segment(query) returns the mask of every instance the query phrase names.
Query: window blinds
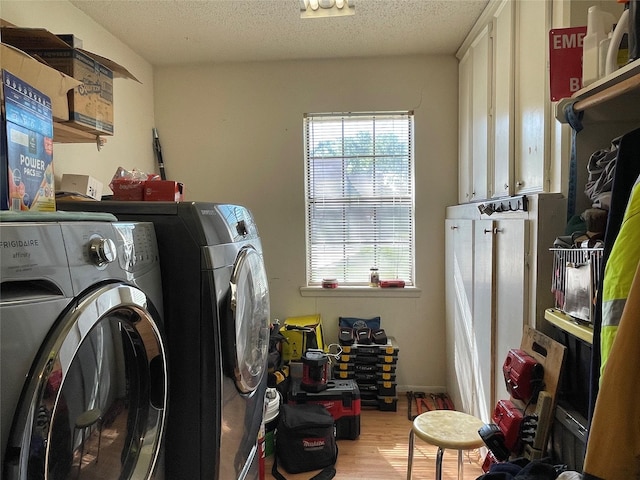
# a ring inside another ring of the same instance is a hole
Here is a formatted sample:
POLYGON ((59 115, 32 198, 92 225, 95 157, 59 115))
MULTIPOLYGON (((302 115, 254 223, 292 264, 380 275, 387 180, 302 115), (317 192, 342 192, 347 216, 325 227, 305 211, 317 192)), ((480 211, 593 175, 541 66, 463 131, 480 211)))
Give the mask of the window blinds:
POLYGON ((304 131, 306 166, 307 266, 307 285, 319 285, 324 278, 336 278, 341 285, 368 285, 370 267, 378 267, 380 279, 403 279, 407 285, 413 285, 414 269, 414 195, 413 152, 413 112, 385 112, 380 113, 326 114, 306 114, 304 120, 304 131))

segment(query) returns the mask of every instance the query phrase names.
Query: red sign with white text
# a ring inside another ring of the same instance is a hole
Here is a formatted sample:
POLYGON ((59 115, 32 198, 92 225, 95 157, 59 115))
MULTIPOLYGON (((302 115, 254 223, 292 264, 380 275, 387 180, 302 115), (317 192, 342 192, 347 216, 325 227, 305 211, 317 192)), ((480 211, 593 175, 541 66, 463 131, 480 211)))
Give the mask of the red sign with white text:
POLYGON ((582 53, 583 39, 586 34, 586 26, 578 27, 556 29, 550 30, 549 34, 550 82, 550 90, 551 100, 554 101, 569 97, 582 87, 582 53))

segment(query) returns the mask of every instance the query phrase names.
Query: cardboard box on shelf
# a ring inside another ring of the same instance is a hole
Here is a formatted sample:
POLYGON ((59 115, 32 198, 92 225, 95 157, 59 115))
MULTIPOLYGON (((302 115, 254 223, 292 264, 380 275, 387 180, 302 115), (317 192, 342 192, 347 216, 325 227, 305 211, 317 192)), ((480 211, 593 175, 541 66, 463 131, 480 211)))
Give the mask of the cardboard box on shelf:
POLYGON ((114 131, 113 114, 113 75, 112 71, 79 50, 69 48, 65 49, 36 51, 37 55, 46 60, 48 64, 82 82, 69 97, 70 122, 80 129, 96 135, 113 135, 114 131))
POLYGON ((101 200, 103 185, 100 181, 89 175, 73 174, 63 174, 59 190, 72 193, 79 193, 88 196, 97 200, 101 200))
POLYGON ((73 47, 80 44, 80 40, 69 34, 58 36, 42 28, 24 28, 12 26, 2 26, 1 33, 3 42, 14 46, 32 55, 36 55, 52 67, 82 82, 69 93, 69 123, 82 130, 98 135, 114 135, 113 116, 113 77, 121 77, 137 80, 130 72, 120 65, 106 58, 83 49, 73 47))
POLYGON ((0 123, 3 133, 0 148, 0 181, 3 193, 0 197, 0 210, 55 211, 55 196, 53 162, 53 122, 50 98, 46 95, 10 72, 2 70, 2 84, 4 108, 5 115, 0 123))
POLYGON ((183 200, 183 184, 178 182, 165 180, 150 180, 145 182, 144 193, 144 201, 173 201, 177 202, 183 200))
POLYGON ((6 70, 49 97, 51 101, 52 116, 57 120, 64 121, 69 120, 69 110, 67 92, 82 83, 67 75, 38 61, 19 49, 3 43, 0 46, 0 69, 6 70))

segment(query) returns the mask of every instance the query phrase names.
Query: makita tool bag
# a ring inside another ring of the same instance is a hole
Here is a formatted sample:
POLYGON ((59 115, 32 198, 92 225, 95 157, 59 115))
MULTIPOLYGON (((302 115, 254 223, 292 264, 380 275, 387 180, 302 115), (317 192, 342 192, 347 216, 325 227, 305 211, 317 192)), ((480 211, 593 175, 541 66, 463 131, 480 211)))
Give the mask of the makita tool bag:
POLYGON ((284 404, 280 407, 278 424, 276 434, 276 452, 272 472, 274 477, 281 480, 285 478, 277 470, 277 464, 281 465, 286 471, 293 474, 321 469, 325 469, 313 478, 327 480, 333 478, 336 472, 334 466, 337 459, 337 446, 335 437, 334 418, 323 405, 308 403, 306 404, 294 405, 284 404))

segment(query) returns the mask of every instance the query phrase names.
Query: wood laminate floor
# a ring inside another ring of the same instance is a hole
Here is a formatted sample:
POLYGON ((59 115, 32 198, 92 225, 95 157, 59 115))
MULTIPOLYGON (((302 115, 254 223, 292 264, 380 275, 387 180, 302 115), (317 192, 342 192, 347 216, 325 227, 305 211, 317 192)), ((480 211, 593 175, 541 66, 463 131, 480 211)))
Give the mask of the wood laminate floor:
MULTIPOLYGON (((363 408, 361 414, 361 430, 358 440, 338 440, 339 453, 336 468, 337 472, 335 479, 340 480, 402 480, 407 478, 408 437, 411 426, 407 413, 407 399, 399 395, 396 412, 363 408)), ((434 479, 437 448, 427 444, 416 437, 412 480, 434 479)), ((472 450, 464 454, 464 480, 474 480, 483 474, 481 467, 482 459, 479 450, 472 450)), ((457 451, 448 451, 444 455, 442 480, 457 480, 457 451)), ((316 472, 290 474, 280 468, 281 473, 289 480, 309 480, 316 472)), ((270 480, 274 478, 271 474, 273 455, 266 459, 266 479, 270 480)))

